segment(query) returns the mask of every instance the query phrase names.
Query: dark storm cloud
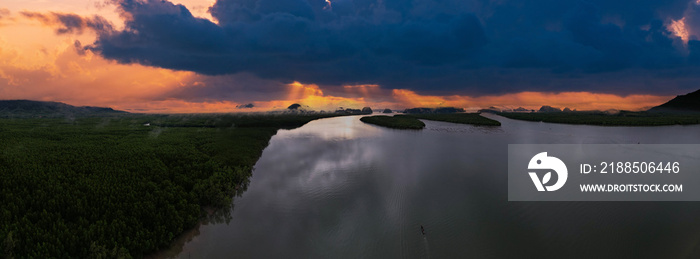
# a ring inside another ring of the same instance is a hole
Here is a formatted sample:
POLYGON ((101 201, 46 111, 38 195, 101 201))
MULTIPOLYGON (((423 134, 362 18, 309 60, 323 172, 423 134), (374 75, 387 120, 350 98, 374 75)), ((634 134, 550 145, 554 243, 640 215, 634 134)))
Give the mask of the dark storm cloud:
MULTIPOLYGON (((287 83, 295 80, 327 86, 366 83, 379 84, 383 87, 479 94, 528 90, 537 91, 599 91, 625 94, 640 91, 666 94, 693 86, 672 83, 697 78, 700 44, 692 40, 687 45, 668 31, 666 25, 695 11, 695 3, 688 1, 533 1, 383 0, 332 0, 330 6, 325 0, 218 0, 209 10, 218 23, 195 17, 183 6, 160 0, 115 0, 127 22, 123 31, 104 30, 89 48, 108 58, 124 63, 135 63, 212 75, 247 73, 263 78, 287 83), (638 85, 624 82, 662 82, 669 70, 679 71, 670 84, 659 86, 638 85)), ((691 27, 695 19, 688 18, 691 27)))
POLYGON ((104 56, 125 63, 135 62, 174 69, 188 70, 210 75, 249 72, 259 76, 288 82, 294 80, 324 84, 366 83, 375 81, 390 82, 391 78, 414 74, 413 70, 425 67, 432 69, 462 62, 472 56, 487 42, 483 29, 477 17, 470 12, 410 14, 410 10, 390 10, 392 6, 406 8, 402 1, 381 3, 373 2, 338 2, 330 8, 325 1, 287 0, 264 0, 260 1, 219 1, 210 9, 219 24, 195 17, 183 6, 160 1, 120 1, 120 7, 129 19, 126 30, 102 35, 92 47, 104 56))

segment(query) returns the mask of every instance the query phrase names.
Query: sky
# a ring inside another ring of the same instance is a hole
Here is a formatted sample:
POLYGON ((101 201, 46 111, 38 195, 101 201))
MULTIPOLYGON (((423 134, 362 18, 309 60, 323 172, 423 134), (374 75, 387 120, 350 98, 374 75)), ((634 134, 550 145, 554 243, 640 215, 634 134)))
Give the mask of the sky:
POLYGON ((643 110, 680 95, 700 89, 700 0, 669 1, 545 0, 520 1, 500 0, 85 0, 4 0, 0 5, 0 99, 26 99, 63 102, 75 105, 106 106, 126 111, 168 113, 265 111, 283 109, 295 102, 316 110, 334 110, 340 107, 361 108, 461 107, 470 110, 489 107, 536 109, 543 105, 582 110, 601 109, 643 110))

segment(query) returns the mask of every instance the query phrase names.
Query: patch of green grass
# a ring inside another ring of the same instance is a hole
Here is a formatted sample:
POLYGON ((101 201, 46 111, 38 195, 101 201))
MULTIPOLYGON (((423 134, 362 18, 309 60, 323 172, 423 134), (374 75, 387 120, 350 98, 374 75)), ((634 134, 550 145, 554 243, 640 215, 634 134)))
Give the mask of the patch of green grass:
POLYGON ((662 113, 636 112, 622 111, 620 113, 614 114, 609 114, 601 112, 568 112, 546 113, 499 113, 499 115, 512 119, 520 120, 569 124, 578 124, 608 126, 652 126, 675 125, 679 125, 700 124, 700 114, 684 114, 662 113))
POLYGON ((368 116, 360 118, 362 122, 395 129, 413 129, 417 130, 425 128, 425 124, 419 120, 415 118, 403 115, 388 116, 382 115, 378 115, 376 116, 368 116))
POLYGON ((151 115, 128 114, 119 116, 99 117, 81 117, 73 119, 0 119, 0 240, 4 245, 0 249, 0 254, 10 257, 27 258, 58 258, 141 257, 156 250, 168 247, 173 239, 185 230, 191 228, 205 215, 204 208, 219 208, 229 205, 233 196, 245 190, 252 174, 252 168, 278 129, 298 127, 312 120, 335 115, 172 115, 151 115))
POLYGON ((410 116, 415 118, 428 120, 448 122, 452 123, 467 124, 483 126, 499 126, 502 124, 500 122, 482 116, 477 113, 452 113, 450 114, 411 114, 405 116, 410 116))

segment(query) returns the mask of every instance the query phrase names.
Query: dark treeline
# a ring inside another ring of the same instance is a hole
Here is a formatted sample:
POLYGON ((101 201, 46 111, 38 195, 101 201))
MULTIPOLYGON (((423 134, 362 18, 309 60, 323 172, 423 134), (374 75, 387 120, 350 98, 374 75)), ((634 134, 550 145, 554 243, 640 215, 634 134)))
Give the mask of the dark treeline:
POLYGON ((694 113, 669 113, 639 112, 623 111, 613 114, 595 111, 580 111, 578 112, 550 112, 518 113, 512 112, 497 113, 500 115, 512 119, 531 121, 537 121, 554 123, 595 125, 606 126, 652 126, 677 125, 700 124, 700 114, 694 113))
POLYGON ((378 115, 374 116, 368 116, 360 118, 362 122, 395 129, 410 129, 419 130, 424 128, 425 124, 421 121, 415 118, 402 115, 389 116, 383 115, 378 115))
POLYGON ((140 121, 156 126, 169 127, 208 127, 212 128, 237 127, 244 127, 248 128, 255 127, 268 127, 289 129, 299 127, 312 119, 339 116, 346 114, 326 113, 285 113, 277 114, 251 113, 249 114, 221 114, 205 115, 195 114, 155 115, 139 118, 140 121))
POLYGON ((482 116, 478 113, 450 113, 444 114, 434 113, 432 114, 411 114, 407 115, 415 118, 427 120, 440 121, 454 123, 464 124, 468 124, 480 126, 499 126, 502 124, 500 122, 482 116))
POLYGON ((461 124, 467 124, 481 126, 501 126, 500 122, 484 117, 477 113, 451 113, 447 114, 443 113, 416 113, 411 114, 388 116, 382 115, 362 117, 360 120, 364 122, 390 128, 401 129, 423 129, 426 125, 418 119, 426 120, 440 121, 461 124))
POLYGON ((311 120, 332 115, 310 115, 265 116, 203 115, 124 115, 71 119, 0 119, 0 237, 2 258, 109 258, 138 257, 168 246, 177 235, 192 227, 205 215, 204 208, 220 208, 230 203, 234 192, 246 189, 253 166, 277 129, 298 127, 311 120))

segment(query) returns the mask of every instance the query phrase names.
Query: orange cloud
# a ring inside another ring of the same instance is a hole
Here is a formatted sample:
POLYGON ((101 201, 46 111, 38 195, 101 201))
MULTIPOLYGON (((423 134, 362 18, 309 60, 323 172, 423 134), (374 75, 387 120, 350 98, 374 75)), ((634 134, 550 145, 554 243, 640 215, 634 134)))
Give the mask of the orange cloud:
POLYGON ((522 107, 530 109, 538 109, 543 105, 548 105, 561 108, 568 107, 572 109, 585 110, 606 110, 610 109, 631 110, 643 110, 664 103, 674 96, 638 95, 632 95, 622 96, 618 95, 586 92, 562 92, 558 93, 536 92, 525 92, 486 96, 475 97, 455 95, 449 96, 438 96, 420 95, 412 91, 398 89, 393 91, 393 95, 396 100, 405 107, 434 107, 447 106, 462 107, 471 110, 475 110, 492 106, 503 108, 513 108, 522 107))
POLYGON ((318 85, 312 84, 303 84, 299 82, 294 82, 287 85, 288 89, 288 95, 286 99, 282 100, 274 100, 257 102, 253 102, 258 109, 269 110, 284 109, 290 105, 290 104, 297 103, 307 106, 314 110, 319 110, 334 111, 340 107, 347 108, 361 108, 366 106, 379 107, 392 107, 396 104, 392 102, 372 102, 363 97, 354 98, 337 96, 325 95, 318 85))
POLYGON ((690 34, 686 25, 685 21, 686 17, 684 17, 678 20, 671 20, 671 22, 668 26, 667 29, 675 36, 679 37, 685 43, 687 43, 689 39, 690 35, 690 34))
MULTIPOLYGON (((87 51, 84 55, 79 55, 72 43, 73 38, 65 39, 55 45, 49 46, 30 40, 23 43, 11 42, 0 36, 0 99, 27 99, 64 102, 76 105, 109 106, 119 109, 127 109, 144 105, 162 95, 162 93, 190 82, 197 75, 191 72, 183 72, 133 65, 125 65, 106 60, 87 51)), ((17 26, 0 27, 0 35, 6 31, 13 33, 17 26)), ((28 27, 45 33, 47 28, 28 27)))
POLYGON ((287 100, 297 100, 310 97, 311 96, 323 96, 323 92, 321 90, 317 85, 313 84, 309 84, 305 85, 299 82, 294 82, 288 85, 288 93, 287 100))
MULTIPOLYGON (((631 110, 644 110, 662 103, 672 98, 672 96, 640 95, 632 95, 622 96, 618 95, 586 92, 562 92, 558 93, 536 92, 526 92, 474 97, 463 95, 438 96, 434 95, 422 95, 408 89, 395 89, 391 91, 391 97, 383 101, 376 101, 372 98, 360 97, 354 98, 324 95, 322 90, 316 84, 304 84, 296 82, 288 85, 290 94, 288 98, 283 100, 275 100, 260 102, 253 102, 258 110, 268 110, 283 109, 293 103, 298 103, 316 110, 333 110, 338 107, 353 108, 359 108, 367 106, 377 109, 389 108, 398 109, 417 107, 460 107, 472 111, 493 106, 505 109, 513 109, 519 107, 530 109, 539 109, 543 104, 561 108, 567 107, 580 110, 606 110, 610 109, 631 110)), ((346 88, 355 89, 363 87, 343 87, 346 88)), ((379 86, 371 86, 371 88, 379 88, 379 86)))
MULTIPOLYGON (((190 101, 182 99, 171 98, 163 99, 170 92, 179 88, 191 86, 206 87, 202 82, 207 76, 201 75, 191 72, 176 71, 133 64, 120 64, 105 59, 88 51, 81 55, 76 49, 75 41, 95 36, 67 33, 59 37, 52 33, 51 28, 59 17, 52 14, 47 15, 26 13, 26 16, 40 21, 41 25, 21 24, 0 28, 0 99, 26 99, 65 102, 74 105, 107 106, 117 109, 135 112, 179 113, 257 111, 284 109, 292 103, 301 103, 317 110, 335 110, 338 106, 360 108, 368 103, 362 98, 349 98, 325 95, 317 85, 311 84, 292 83, 286 86, 288 94, 285 99, 254 102, 255 107, 250 109, 236 109, 241 103, 223 100, 190 101), (36 35, 42 37, 29 37, 28 34, 36 35)), ((87 21, 79 17, 71 30, 83 30, 89 26, 87 21)))
POLYGON ((358 92, 363 93, 358 97, 328 95, 317 85, 295 82, 287 85, 287 96, 282 99, 253 102, 255 107, 251 109, 236 109, 241 103, 222 100, 195 102, 182 99, 161 99, 164 94, 181 87, 196 85, 204 86, 201 82, 204 76, 191 72, 184 72, 136 65, 125 65, 106 60, 87 51, 84 55, 78 54, 68 40, 54 50, 46 50, 32 60, 23 51, 8 44, 0 44, 0 99, 28 99, 65 102, 76 105, 106 106, 134 112, 181 113, 212 112, 264 111, 284 109, 292 103, 299 103, 315 110, 333 111, 339 107, 352 108, 372 107, 376 109, 394 108, 454 106, 474 110, 491 106, 514 108, 521 106, 530 109, 538 109, 542 104, 582 110, 601 109, 618 109, 637 110, 660 104, 672 96, 639 95, 622 96, 584 92, 569 92, 555 93, 527 92, 475 97, 464 95, 439 96, 435 95, 422 95, 410 90, 397 89, 386 92, 377 85, 361 85, 343 86, 344 90, 354 96, 358 92))
MULTIPOLYGON (((461 107, 473 110, 494 106, 506 108, 516 108, 520 106, 530 109, 538 109, 542 104, 582 110, 601 109, 617 109, 638 110, 657 105, 669 100, 673 96, 635 95, 623 96, 585 92, 564 92, 558 93, 526 92, 474 97, 466 95, 423 95, 407 89, 388 90, 374 84, 346 85, 331 94, 323 91, 318 85, 296 82, 286 85, 286 97, 254 102, 254 109, 236 109, 241 103, 223 100, 188 101, 186 96, 175 98, 164 98, 169 92, 189 86, 208 87, 203 83, 207 77, 195 73, 148 67, 136 64, 126 65, 107 60, 86 50, 83 56, 76 51, 75 41, 93 42, 95 36, 91 33, 75 34, 97 26, 95 21, 79 17, 65 16, 76 21, 72 27, 62 27, 66 33, 58 37, 52 29, 61 17, 54 12, 40 15, 27 13, 23 16, 39 21, 30 23, 14 21, 8 25, 0 27, 0 99, 27 99, 65 102, 74 105, 109 106, 117 109, 138 112, 181 113, 212 112, 263 111, 284 109, 294 102, 308 106, 315 110, 333 111, 339 107, 358 108, 369 106, 375 109, 389 108, 396 109, 415 107, 431 107, 448 106, 461 107)), ((206 0, 201 0, 202 5, 207 5, 206 0)))
MULTIPOLYGON (((131 103, 126 107, 120 110, 141 113, 229 113, 237 111, 236 105, 240 105, 234 102, 225 101, 199 102, 191 102, 183 100, 173 99, 163 100, 146 101, 138 103, 131 103)), ((237 110, 247 112, 256 111, 260 110, 247 110, 237 110)))
POLYGON ((204 18, 214 22, 215 20, 208 11, 209 7, 211 7, 217 0, 171 0, 172 3, 177 4, 181 4, 187 7, 188 10, 196 17, 204 18))

